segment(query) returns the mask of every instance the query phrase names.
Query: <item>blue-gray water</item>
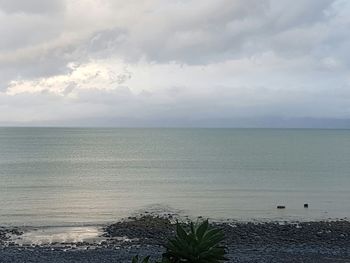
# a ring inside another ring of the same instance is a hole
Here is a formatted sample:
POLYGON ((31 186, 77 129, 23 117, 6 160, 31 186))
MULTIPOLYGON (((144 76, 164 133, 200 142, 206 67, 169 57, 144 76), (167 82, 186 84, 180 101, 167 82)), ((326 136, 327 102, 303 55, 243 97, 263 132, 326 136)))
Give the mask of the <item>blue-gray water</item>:
POLYGON ((65 225, 92 224, 108 222, 133 214, 138 211, 155 209, 174 210, 190 216, 202 216, 219 219, 232 218, 241 220, 262 219, 315 219, 342 218, 350 216, 350 131, 344 130, 222 129, 113 129, 63 128, 0 128, 0 224, 25 225, 65 225), (287 210, 276 210, 278 204, 287 205, 287 210), (303 203, 309 203, 309 209, 303 209, 303 203))

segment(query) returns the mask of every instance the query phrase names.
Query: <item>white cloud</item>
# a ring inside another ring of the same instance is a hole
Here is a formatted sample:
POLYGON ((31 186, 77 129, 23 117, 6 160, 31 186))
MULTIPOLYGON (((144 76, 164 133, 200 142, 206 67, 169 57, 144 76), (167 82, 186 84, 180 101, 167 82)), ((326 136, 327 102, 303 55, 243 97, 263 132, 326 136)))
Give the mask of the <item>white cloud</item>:
POLYGON ((117 62, 111 65, 106 64, 106 62, 95 62, 93 61, 86 64, 77 65, 73 63, 68 64, 67 66, 70 70, 67 74, 57 75, 56 76, 40 78, 32 80, 16 80, 10 82, 6 94, 14 96, 23 93, 33 93, 31 94, 47 92, 57 95, 69 95, 73 93, 75 89, 80 89, 87 90, 85 89, 104 90, 113 90, 125 82, 131 77, 129 72, 124 68, 121 67, 124 66, 117 62))

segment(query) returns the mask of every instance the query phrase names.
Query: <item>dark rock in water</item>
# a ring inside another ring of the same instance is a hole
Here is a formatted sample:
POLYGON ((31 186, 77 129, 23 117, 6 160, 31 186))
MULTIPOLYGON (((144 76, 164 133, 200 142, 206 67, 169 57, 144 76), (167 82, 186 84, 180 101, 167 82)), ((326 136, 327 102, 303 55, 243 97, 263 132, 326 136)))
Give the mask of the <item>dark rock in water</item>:
POLYGON ((287 207, 283 205, 279 205, 278 204, 277 209, 285 209, 287 207))
POLYGON ((304 208, 308 208, 309 205, 306 203, 304 204, 304 208))

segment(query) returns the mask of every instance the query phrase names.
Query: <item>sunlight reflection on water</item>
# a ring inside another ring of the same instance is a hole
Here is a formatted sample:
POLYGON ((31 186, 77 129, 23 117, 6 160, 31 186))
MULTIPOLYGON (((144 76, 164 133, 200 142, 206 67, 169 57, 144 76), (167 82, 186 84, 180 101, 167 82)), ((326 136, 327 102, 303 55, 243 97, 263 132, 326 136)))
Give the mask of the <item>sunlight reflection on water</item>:
POLYGON ((40 245, 56 243, 73 243, 87 241, 98 241, 101 237, 102 230, 98 227, 92 226, 86 227, 49 227, 30 229, 24 232, 25 233, 14 241, 18 244, 31 244, 40 245))

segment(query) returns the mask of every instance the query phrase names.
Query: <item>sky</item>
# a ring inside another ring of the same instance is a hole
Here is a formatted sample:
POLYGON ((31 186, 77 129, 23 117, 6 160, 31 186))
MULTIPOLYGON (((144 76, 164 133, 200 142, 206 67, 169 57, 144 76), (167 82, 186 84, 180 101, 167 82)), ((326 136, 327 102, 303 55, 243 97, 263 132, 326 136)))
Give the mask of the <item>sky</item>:
POLYGON ((267 127, 350 128, 350 0, 143 0, 0 0, 0 126, 105 126, 128 127, 267 127))

